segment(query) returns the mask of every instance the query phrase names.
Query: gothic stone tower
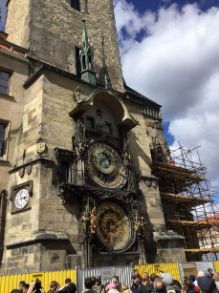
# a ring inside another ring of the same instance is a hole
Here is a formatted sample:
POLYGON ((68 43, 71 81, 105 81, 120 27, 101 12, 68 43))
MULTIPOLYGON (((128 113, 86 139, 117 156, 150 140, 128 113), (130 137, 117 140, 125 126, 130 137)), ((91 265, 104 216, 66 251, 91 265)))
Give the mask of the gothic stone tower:
POLYGON ((27 71, 25 81, 12 79, 10 84, 13 88, 22 89, 22 96, 17 103, 21 121, 14 134, 16 141, 16 147, 10 162, 9 178, 6 185, 8 197, 4 246, 3 267, 10 273, 26 271, 55 270, 77 265, 90 266, 125 264, 175 260, 184 260, 183 238, 176 233, 166 231, 166 227, 157 178, 151 174, 151 145, 157 140, 163 148, 162 152, 167 154, 162 131, 159 105, 131 89, 123 83, 118 47, 112 1, 106 0, 79 1, 59 0, 10 0, 8 4, 8 14, 6 28, 8 36, 5 46, 10 46, 12 42, 23 48, 27 71))

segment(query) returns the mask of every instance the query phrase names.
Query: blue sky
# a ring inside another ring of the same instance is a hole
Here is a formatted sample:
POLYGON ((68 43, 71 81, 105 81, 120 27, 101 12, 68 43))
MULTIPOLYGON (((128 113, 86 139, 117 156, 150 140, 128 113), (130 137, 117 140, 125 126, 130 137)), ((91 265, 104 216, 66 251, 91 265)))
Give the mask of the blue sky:
POLYGON ((0 9, 1 7, 0 12, 0 30, 3 30, 5 21, 5 14, 6 8, 5 10, 6 0, 0 0, 0 9))
POLYGON ((187 4, 197 4, 201 9, 201 10, 205 11, 213 6, 219 6, 219 1, 217 0, 198 0, 200 1, 194 0, 148 0, 129 0, 126 2, 132 3, 140 13, 141 13, 147 10, 158 11, 161 6, 166 7, 167 7, 173 4, 176 4, 181 8, 187 4))
POLYGON ((219 36, 218 32, 219 24, 219 0, 202 0, 198 1, 192 0, 114 0, 117 26, 123 70, 123 74, 127 83, 136 90, 162 105, 162 115, 164 119, 164 128, 166 139, 172 148, 177 148, 178 140, 186 147, 191 149, 201 144, 200 153, 203 163, 208 167, 208 178, 215 189, 219 191, 219 158, 218 154, 219 136, 219 100, 218 96, 219 88, 219 36))

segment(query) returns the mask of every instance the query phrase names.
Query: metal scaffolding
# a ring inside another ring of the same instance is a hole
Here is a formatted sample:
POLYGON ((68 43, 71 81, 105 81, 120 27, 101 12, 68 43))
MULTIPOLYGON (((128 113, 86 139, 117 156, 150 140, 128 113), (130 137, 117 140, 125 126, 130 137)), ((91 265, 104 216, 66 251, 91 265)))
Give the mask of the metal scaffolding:
POLYGON ((208 182, 206 178, 207 170, 201 161, 199 154, 199 147, 192 149, 187 149, 179 143, 178 149, 170 150, 154 141, 152 148, 152 173, 159 178, 161 197, 164 209, 164 213, 168 229, 173 230, 184 236, 185 240, 185 251, 189 260, 198 260, 212 252, 217 260, 217 252, 219 252, 219 211, 215 208, 214 199, 215 194, 213 189, 209 188, 208 182))

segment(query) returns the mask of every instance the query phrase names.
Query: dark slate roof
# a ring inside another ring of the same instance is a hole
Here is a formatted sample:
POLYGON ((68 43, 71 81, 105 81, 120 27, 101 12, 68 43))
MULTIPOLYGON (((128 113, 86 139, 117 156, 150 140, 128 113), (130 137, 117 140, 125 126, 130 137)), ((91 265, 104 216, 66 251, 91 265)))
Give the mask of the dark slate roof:
POLYGON ((152 100, 148 98, 131 88, 125 84, 124 85, 126 91, 125 95, 125 99, 128 99, 134 102, 135 102, 139 103, 144 104, 148 103, 155 107, 159 108, 163 107, 161 105, 152 100))

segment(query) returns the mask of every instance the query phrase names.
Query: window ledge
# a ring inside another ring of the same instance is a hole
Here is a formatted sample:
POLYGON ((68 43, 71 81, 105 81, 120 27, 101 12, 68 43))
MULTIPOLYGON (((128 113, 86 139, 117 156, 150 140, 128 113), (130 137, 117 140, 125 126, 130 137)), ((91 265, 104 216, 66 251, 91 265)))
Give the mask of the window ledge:
POLYGON ((9 166, 10 168, 11 164, 9 160, 8 162, 8 160, 1 157, 0 158, 0 166, 9 166))
POLYGON ((0 98, 11 100, 15 101, 13 100, 15 100, 14 97, 4 93, 0 92, 0 98))

